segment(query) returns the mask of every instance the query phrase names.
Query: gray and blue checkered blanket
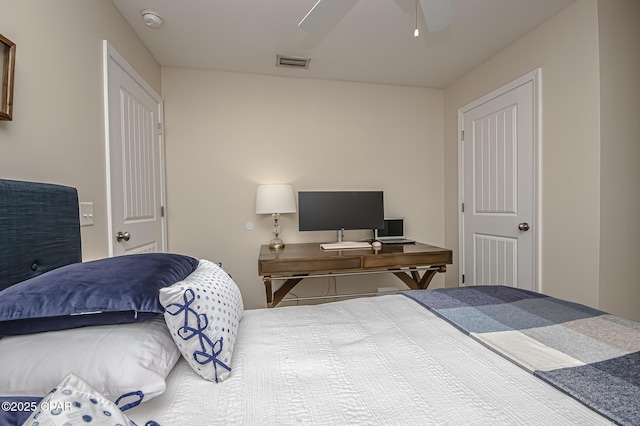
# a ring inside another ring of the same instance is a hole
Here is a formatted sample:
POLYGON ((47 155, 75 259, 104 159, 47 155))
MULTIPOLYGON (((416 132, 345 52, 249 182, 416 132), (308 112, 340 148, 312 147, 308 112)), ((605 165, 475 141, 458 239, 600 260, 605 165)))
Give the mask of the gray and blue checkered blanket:
POLYGON ((528 291, 504 286, 477 286, 460 288, 408 291, 404 293, 469 336, 618 424, 625 425, 640 425, 640 323, 626 320, 586 306, 528 291))

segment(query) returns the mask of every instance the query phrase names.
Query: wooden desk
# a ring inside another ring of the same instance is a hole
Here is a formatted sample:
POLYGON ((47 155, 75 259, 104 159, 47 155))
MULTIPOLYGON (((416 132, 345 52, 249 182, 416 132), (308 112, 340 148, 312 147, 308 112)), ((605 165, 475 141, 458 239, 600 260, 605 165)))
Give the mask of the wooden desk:
POLYGON ((268 307, 275 307, 289 291, 305 278, 332 275, 338 276, 387 272, 392 272, 411 289, 426 289, 437 272, 446 272, 446 264, 452 264, 452 251, 447 249, 421 243, 398 245, 383 245, 381 249, 322 250, 319 243, 304 243, 302 244, 287 244, 282 250, 270 250, 268 245, 261 246, 258 262, 258 275, 263 277, 268 307), (272 291, 272 279, 281 279, 285 281, 277 291, 272 291))

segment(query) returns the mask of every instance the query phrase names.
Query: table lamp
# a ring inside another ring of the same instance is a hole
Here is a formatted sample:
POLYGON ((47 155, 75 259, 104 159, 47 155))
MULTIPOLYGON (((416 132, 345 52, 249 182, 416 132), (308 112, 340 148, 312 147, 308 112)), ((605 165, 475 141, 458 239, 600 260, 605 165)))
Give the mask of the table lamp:
POLYGON ((284 248, 284 242, 278 237, 282 230, 278 222, 280 214, 291 213, 295 213, 296 209, 295 196, 293 186, 288 184, 266 184, 264 185, 258 185, 256 196, 256 214, 272 214, 274 220, 273 233, 275 236, 269 244, 269 248, 275 250, 284 248))

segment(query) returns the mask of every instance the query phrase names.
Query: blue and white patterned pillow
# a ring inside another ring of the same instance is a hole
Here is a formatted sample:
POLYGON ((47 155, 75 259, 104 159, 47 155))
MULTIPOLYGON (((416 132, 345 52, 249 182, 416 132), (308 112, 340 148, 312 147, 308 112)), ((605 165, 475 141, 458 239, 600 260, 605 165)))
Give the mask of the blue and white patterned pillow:
POLYGON ((243 314, 243 301, 238 287, 229 275, 218 265, 207 260, 200 260, 197 269, 182 281, 160 290, 160 302, 165 308, 164 317, 175 342, 184 357, 195 372, 205 379, 219 382, 230 376, 233 350, 236 341, 238 325, 243 314))
MULTIPOLYGON (((78 377, 73 374, 68 374, 57 387, 52 390, 49 395, 42 400, 29 418, 23 425, 28 426, 71 425, 105 425, 136 426, 113 402, 107 399, 78 377)), ((159 426, 155 421, 148 421, 147 425, 159 426)))

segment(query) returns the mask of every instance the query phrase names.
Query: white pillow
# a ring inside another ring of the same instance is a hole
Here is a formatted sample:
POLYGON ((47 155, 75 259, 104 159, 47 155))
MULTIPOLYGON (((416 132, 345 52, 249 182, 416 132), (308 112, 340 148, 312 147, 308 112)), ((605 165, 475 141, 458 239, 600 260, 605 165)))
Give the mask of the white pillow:
POLYGON ((193 370, 205 379, 218 382, 228 377, 231 371, 232 354, 236 339, 238 325, 243 313, 243 303, 240 291, 230 276, 215 263, 201 259, 197 269, 182 281, 160 290, 160 302, 165 308, 164 317, 176 344, 193 370))
POLYGON ((49 395, 42 400, 23 426, 48 426, 89 424, 104 425, 135 425, 116 405, 97 392, 81 379, 73 374, 69 374, 53 389, 49 395))
POLYGON ((44 396, 71 372, 82 377, 102 395, 126 409, 163 393, 166 388, 165 379, 179 358, 180 354, 161 316, 155 319, 137 323, 95 326, 25 335, 3 337, 0 341, 0 395, 44 396))

